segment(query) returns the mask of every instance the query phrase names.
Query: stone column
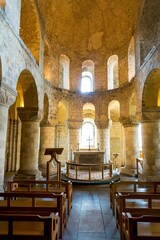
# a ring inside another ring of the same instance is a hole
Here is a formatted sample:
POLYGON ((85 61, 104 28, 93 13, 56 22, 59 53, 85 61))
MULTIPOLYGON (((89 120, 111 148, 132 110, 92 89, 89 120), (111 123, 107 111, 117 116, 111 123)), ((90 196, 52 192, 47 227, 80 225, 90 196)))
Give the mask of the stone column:
POLYGON ((160 181, 160 111, 158 108, 157 111, 154 109, 152 110, 143 112, 143 116, 144 116, 143 120, 141 124, 142 128, 142 140, 143 160, 143 170, 142 174, 139 175, 139 179, 149 181, 160 181))
MULTIPOLYGON (((55 127, 53 126, 48 122, 42 122, 40 128, 40 142, 39 159, 39 170, 42 171, 42 175, 45 176, 46 176, 47 166, 47 161, 51 160, 50 159, 50 156, 46 155, 44 155, 46 148, 53 148, 55 145, 55 127)), ((51 173, 55 170, 51 169, 50 168, 50 173, 51 173)))
POLYGON ((134 122, 130 122, 129 120, 125 122, 123 122, 125 137, 125 150, 126 154, 125 159, 126 159, 125 166, 123 167, 121 167, 120 171, 123 175, 124 174, 131 176, 135 176, 137 174, 136 165, 136 158, 139 157, 139 149, 138 132, 138 123, 134 122))
POLYGON ((98 131, 97 134, 98 134, 97 138, 98 138, 97 140, 99 145, 99 149, 100 151, 104 151, 105 152, 104 159, 104 163, 107 163, 110 159, 110 133, 109 129, 110 123, 109 119, 105 119, 107 120, 96 120, 95 123, 97 127, 98 131))
POLYGON ((17 111, 18 111, 18 115, 22 123, 21 138, 21 143, 20 164, 20 170, 19 168, 17 175, 16 173, 15 179, 19 179, 23 178, 30 179, 38 179, 41 177, 41 173, 38 169, 38 162, 39 148, 40 132, 39 123, 41 119, 41 112, 39 112, 37 108, 18 108, 17 111))
POLYGON ((0 86, 0 191, 3 191, 4 181, 4 170, 6 155, 6 144, 7 134, 8 116, 8 110, 9 106, 13 104, 15 100, 16 93, 10 89, 8 88, 10 87, 6 86, 2 85, 4 86, 0 86))
POLYGON ((72 160, 73 160, 73 151, 75 151, 79 150, 79 130, 82 126, 83 120, 68 120, 69 137, 69 139, 70 145, 69 143, 70 148, 69 151, 70 149, 70 154, 69 159, 72 160))

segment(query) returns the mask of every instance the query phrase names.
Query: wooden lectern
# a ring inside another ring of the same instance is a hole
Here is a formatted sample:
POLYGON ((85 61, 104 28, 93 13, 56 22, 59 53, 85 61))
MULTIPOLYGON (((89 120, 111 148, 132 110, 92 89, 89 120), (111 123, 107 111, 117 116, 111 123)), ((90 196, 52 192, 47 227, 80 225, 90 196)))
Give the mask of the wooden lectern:
POLYGON ((57 164, 57 181, 61 181, 61 162, 56 158, 56 154, 60 155, 62 152, 64 148, 48 148, 46 149, 44 154, 47 155, 51 155, 51 159, 48 161, 47 162, 47 172, 46 176, 48 182, 50 178, 50 163, 54 162, 53 161, 54 159, 57 164))

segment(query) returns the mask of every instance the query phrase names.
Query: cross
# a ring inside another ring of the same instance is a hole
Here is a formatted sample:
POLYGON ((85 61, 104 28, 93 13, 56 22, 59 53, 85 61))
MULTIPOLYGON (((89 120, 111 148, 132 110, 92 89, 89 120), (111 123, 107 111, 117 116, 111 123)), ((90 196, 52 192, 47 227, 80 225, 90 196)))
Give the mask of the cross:
POLYGON ((90 138, 90 135, 89 138, 86 140, 89 141, 89 149, 87 150, 90 150, 90 142, 94 140, 90 138))

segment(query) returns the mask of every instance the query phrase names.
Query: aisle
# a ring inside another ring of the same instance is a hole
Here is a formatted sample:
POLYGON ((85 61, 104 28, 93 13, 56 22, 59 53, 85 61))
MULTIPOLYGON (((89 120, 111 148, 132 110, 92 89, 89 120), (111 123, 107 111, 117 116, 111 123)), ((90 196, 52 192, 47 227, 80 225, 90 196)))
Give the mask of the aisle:
POLYGON ((63 240, 100 240, 105 239, 109 240, 120 239, 119 235, 119 231, 117 229, 115 222, 115 218, 112 214, 110 207, 109 196, 109 185, 104 185, 98 186, 88 185, 79 186, 81 185, 74 185, 73 190, 73 207, 70 215, 68 219, 66 228, 65 228, 63 240))

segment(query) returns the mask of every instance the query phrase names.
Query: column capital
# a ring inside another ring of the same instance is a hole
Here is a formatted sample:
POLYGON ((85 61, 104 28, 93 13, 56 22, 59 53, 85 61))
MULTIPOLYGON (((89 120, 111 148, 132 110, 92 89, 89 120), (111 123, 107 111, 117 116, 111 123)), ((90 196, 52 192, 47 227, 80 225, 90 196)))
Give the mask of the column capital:
POLYGON ((138 123, 137 119, 128 117, 122 117, 119 119, 121 123, 122 123, 124 127, 133 127, 139 125, 139 121, 138 123))
POLYGON ((21 107, 17 108, 18 114, 19 117, 22 122, 32 121, 39 122, 42 118, 42 112, 37 109, 39 108, 24 108, 22 107, 20 108, 21 107))
POLYGON ((107 118, 105 119, 99 119, 95 120, 95 123, 98 129, 105 129, 110 127, 111 125, 111 120, 107 118))
POLYGON ((0 105, 8 107, 12 105, 15 101, 16 99, 17 93, 13 90, 7 85, 3 83, 0 83, 0 105))
POLYGON ((152 108, 143 108, 142 116, 142 120, 140 121, 145 122, 150 122, 154 121, 155 122, 156 120, 160 120, 160 107, 156 107, 152 108))
POLYGON ((84 120, 82 120, 68 119, 67 124, 68 124, 68 128, 71 129, 77 129, 81 128, 83 121, 84 120))

